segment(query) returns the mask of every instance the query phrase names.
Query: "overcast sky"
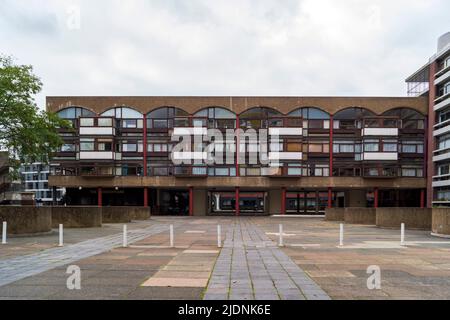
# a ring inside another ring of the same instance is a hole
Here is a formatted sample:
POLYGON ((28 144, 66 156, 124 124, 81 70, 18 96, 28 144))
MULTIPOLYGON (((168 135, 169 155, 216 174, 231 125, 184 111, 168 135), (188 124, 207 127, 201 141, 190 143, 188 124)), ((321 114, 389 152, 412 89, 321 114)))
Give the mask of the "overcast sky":
POLYGON ((20 64, 32 64, 44 83, 43 92, 37 98, 38 105, 44 106, 45 96, 58 95, 288 95, 309 96, 314 95, 337 96, 402 96, 406 94, 405 78, 425 63, 436 50, 437 37, 450 30, 450 1, 446 0, 190 0, 163 0, 159 1, 123 0, 68 1, 60 0, 0 0, 0 52, 14 56, 20 64))

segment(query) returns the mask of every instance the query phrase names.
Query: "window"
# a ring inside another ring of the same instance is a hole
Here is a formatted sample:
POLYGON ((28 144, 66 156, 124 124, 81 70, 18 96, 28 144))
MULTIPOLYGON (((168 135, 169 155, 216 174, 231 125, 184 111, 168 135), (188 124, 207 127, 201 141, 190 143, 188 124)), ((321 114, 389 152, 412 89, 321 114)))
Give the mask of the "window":
POLYGON ((403 141, 402 143, 401 152, 406 153, 423 153, 424 147, 424 146, 423 142, 419 141, 403 141))
POLYGON ((445 149, 450 148, 450 135, 445 135, 438 138, 438 149, 445 149))
POLYGON ((80 142, 80 151, 94 151, 94 139, 81 139, 80 142))
POLYGON ((137 120, 135 119, 124 119, 126 120, 122 120, 122 127, 125 128, 137 128, 137 120))
POLYGON ((76 151, 76 147, 75 144, 63 144, 61 147, 61 152, 74 152, 76 151))
POLYGON ((383 151, 386 152, 397 152, 397 142, 392 140, 383 140, 383 151))
POLYGON ((112 119, 110 118, 98 118, 98 126, 101 127, 108 127, 112 126, 112 119))
POLYGON ((148 144, 147 152, 167 152, 171 151, 171 145, 166 144, 162 143, 154 143, 152 144, 148 144))
POLYGON ((379 144, 378 140, 366 140, 364 144, 364 151, 367 152, 378 152, 379 150, 379 144))
POLYGON ((109 139, 108 141, 102 140, 98 140, 98 151, 112 151, 112 143, 109 139))
POLYGON ((94 118, 80 118, 80 126, 85 127, 89 127, 94 126, 94 118))

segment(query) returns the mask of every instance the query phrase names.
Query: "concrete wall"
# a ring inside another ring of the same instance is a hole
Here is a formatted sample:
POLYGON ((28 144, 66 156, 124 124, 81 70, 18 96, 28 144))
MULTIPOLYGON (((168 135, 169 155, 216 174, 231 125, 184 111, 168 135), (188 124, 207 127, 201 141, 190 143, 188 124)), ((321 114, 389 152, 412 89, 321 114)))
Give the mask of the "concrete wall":
POLYGON ((344 215, 344 221, 347 223, 355 224, 374 225, 376 224, 376 209, 374 208, 358 207, 347 207, 349 208, 345 208, 344 215))
POLYGON ((428 208, 389 208, 376 208, 376 224, 378 227, 395 228, 400 228, 401 223, 405 223, 405 228, 410 229, 431 230, 432 214, 432 209, 428 208))
POLYGON ((344 218, 345 208, 326 208, 325 211, 325 220, 330 221, 344 221, 344 218))
POLYGON ((348 197, 348 201, 346 205, 348 207, 366 207, 367 203, 366 194, 366 190, 349 190, 347 193, 348 197))
POLYGON ((204 216, 206 215, 208 210, 207 199, 207 191, 202 189, 194 189, 194 216, 204 216))
POLYGON ((53 228, 57 228, 59 224, 63 224, 65 228, 77 228, 102 227, 102 208, 98 207, 78 207, 75 206, 71 207, 52 207, 52 224, 53 228))
POLYGON ((281 212, 281 200, 282 194, 281 190, 270 190, 268 193, 268 201, 267 199, 268 210, 265 210, 270 214, 280 214, 281 212))
POLYGON ((432 233, 436 235, 450 236, 450 208, 433 208, 432 211, 432 233))
POLYGON ((146 220, 150 219, 151 213, 151 211, 149 207, 124 207, 124 209, 128 211, 130 219, 133 220, 146 220))
POLYGON ((48 232, 52 230, 52 213, 50 207, 14 206, 0 206, 0 222, 6 221, 8 226, 7 233, 16 235, 25 234, 30 234, 48 232))
POLYGON ((357 207, 350 207, 346 208, 326 208, 325 213, 325 220, 330 221, 345 221, 346 223, 361 224, 371 225, 375 225, 376 219, 376 213, 375 208, 357 207))
POLYGON ((102 207, 102 219, 103 223, 127 223, 131 222, 131 218, 130 209, 132 207, 116 207, 113 206, 109 207, 102 207))

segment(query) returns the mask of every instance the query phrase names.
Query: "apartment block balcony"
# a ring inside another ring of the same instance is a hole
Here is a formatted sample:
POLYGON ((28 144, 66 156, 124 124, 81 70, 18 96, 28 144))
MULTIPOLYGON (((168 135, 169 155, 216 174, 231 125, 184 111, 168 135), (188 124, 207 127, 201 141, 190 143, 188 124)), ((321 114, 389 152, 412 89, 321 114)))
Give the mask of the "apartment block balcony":
POLYGON ((396 152, 364 152, 363 155, 363 160, 366 161, 371 161, 375 160, 382 161, 397 161, 398 159, 398 153, 396 152))
POLYGON ((194 177, 206 177, 208 176, 207 167, 205 166, 176 166, 172 167, 172 172, 173 176, 178 177, 185 177, 189 178, 194 177))
POLYGON ((433 162, 437 162, 446 160, 450 159, 450 148, 443 148, 445 149, 440 149, 433 151, 433 162))
POLYGON ((114 136, 116 133, 114 125, 114 119, 109 117, 87 118, 83 117, 79 119, 79 135, 82 136, 84 135, 89 136, 114 136))
POLYGON ((445 121, 444 121, 434 125, 433 130, 434 128, 433 135, 434 137, 439 136, 446 133, 450 132, 450 119, 445 121))
POLYGON ((364 136, 398 136, 399 130, 398 128, 363 128, 362 131, 361 135, 364 136))
POLYGON ((114 160, 115 158, 115 153, 111 151, 80 151, 79 154, 79 160, 114 160))
POLYGON ((450 106, 450 93, 438 97, 434 102, 435 102, 434 108, 433 106, 434 111, 437 111, 442 109, 448 106, 450 106))
POLYGON ((450 174, 445 174, 443 175, 439 175, 433 176, 432 187, 441 187, 450 186, 450 174))

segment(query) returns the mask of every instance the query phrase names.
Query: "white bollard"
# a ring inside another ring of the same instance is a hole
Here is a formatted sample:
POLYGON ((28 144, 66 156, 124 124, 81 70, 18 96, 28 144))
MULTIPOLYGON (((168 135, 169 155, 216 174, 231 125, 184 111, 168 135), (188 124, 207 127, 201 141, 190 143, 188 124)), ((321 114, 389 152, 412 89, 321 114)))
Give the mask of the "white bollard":
POLYGON ((58 246, 61 247, 63 247, 63 224, 59 224, 59 242, 58 246))
POLYGON ((344 224, 341 223, 340 226, 340 236, 339 245, 342 246, 343 246, 344 240, 344 224))
POLYGON ((173 225, 171 224, 169 229, 170 233, 170 247, 173 248, 174 246, 174 238, 173 225))
POLYGON ((3 222, 2 235, 2 244, 6 244, 7 242, 7 222, 3 222))
POLYGON ((279 224, 279 245, 280 247, 284 246, 283 241, 283 225, 281 224, 279 224))
POLYGON ((123 246, 124 248, 128 246, 127 241, 127 225, 125 225, 127 224, 123 225, 123 246))
POLYGON ((219 225, 217 225, 217 244, 218 248, 221 248, 222 244, 221 246, 221 226, 219 225))
POLYGON ((403 245, 404 245, 405 241, 404 242, 405 238, 405 224, 403 223, 401 223, 401 239, 400 244, 403 245))

